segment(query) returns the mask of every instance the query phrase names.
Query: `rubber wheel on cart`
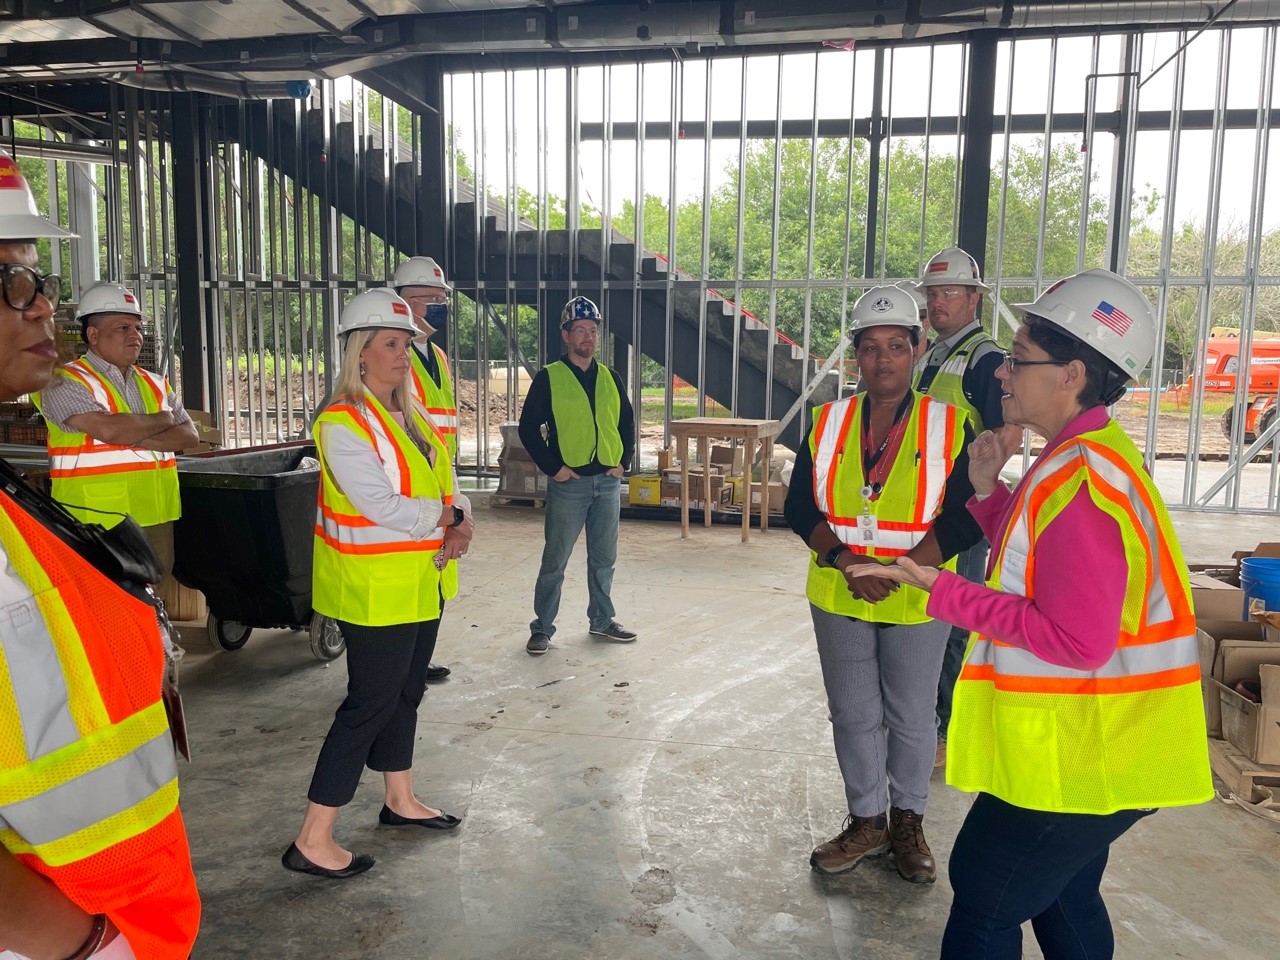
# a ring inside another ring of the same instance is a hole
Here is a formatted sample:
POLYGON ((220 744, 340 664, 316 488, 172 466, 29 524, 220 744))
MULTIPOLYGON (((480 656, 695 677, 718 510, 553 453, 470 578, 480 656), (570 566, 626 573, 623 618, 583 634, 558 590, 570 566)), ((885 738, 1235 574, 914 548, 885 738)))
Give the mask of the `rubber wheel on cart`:
POLYGON ((207 630, 210 642, 219 649, 229 652, 239 650, 247 643, 252 631, 252 627, 239 621, 231 620, 225 620, 210 612, 207 619, 207 630))
POLYGON ((318 659, 324 661, 334 660, 345 651, 345 641, 337 621, 329 617, 314 612, 310 626, 310 646, 314 656, 318 659))

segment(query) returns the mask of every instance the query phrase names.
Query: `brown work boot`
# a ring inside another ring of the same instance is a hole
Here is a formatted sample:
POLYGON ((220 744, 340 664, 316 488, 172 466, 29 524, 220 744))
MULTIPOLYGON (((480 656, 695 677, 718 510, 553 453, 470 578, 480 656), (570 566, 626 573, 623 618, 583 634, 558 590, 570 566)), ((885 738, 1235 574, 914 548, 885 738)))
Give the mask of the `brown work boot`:
POLYGON ((938 737, 936 745, 935 757, 933 767, 937 768, 945 766, 947 755, 947 742, 945 738, 938 737))
POLYGON ((860 817, 851 815, 847 818, 839 835, 815 848, 810 858, 811 868, 827 874, 834 874, 851 870, 861 859, 881 856, 890 850, 890 838, 886 817, 882 814, 875 817, 860 817))
POLYGON ((925 839, 922 828, 923 816, 910 810, 891 808, 890 815, 889 840, 896 858, 898 873, 905 879, 914 883, 933 883, 936 878, 936 865, 930 849, 925 839))

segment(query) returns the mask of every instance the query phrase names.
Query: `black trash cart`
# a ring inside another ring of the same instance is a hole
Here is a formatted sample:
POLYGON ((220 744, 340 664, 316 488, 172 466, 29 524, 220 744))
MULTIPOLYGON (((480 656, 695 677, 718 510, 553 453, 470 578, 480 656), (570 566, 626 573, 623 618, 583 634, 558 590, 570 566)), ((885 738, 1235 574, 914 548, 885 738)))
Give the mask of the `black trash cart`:
POLYGON ((254 628, 291 628, 309 631, 311 648, 317 659, 332 660, 343 652, 345 643, 336 621, 313 612, 311 586, 314 530, 320 473, 314 443, 304 441, 267 447, 227 450, 178 460, 178 473, 183 515, 175 524, 175 579, 204 593, 209 607, 208 630, 211 643, 226 651, 242 649, 254 628))

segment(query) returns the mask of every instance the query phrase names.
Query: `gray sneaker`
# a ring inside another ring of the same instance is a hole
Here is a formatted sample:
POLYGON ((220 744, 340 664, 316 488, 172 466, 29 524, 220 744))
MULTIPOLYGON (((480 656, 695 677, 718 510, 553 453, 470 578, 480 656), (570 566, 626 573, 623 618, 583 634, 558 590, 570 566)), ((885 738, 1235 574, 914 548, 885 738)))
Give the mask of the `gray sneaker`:
POLYGON ((637 639, 637 633, 626 629, 617 620, 612 620, 604 628, 590 628, 590 634, 618 642, 629 643, 637 639))
POLYGON ((526 652, 532 655, 540 655, 544 654, 548 651, 550 638, 548 634, 541 632, 533 632, 530 637, 526 645, 526 652))

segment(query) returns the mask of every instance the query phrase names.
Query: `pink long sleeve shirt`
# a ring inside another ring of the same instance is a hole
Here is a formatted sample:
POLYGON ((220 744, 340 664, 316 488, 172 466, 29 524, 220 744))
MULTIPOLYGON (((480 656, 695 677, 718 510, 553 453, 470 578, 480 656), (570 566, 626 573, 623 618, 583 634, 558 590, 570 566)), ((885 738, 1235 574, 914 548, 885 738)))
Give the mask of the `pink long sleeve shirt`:
MULTIPOLYGON (((1049 663, 1079 670, 1094 670, 1107 662, 1117 649, 1127 570, 1119 524, 1094 504, 1086 484, 1035 541, 1034 599, 994 590, 943 570, 930 593, 928 615, 1027 650, 1049 663)), ((1011 520, 1025 476, 1012 493, 1002 482, 985 500, 970 499, 967 506, 996 550, 1011 520)), ((1081 414, 1047 444, 1039 459, 1050 457, 1065 442, 1081 434, 1101 428, 1109 421, 1105 407, 1097 406, 1081 414)), ((995 549, 988 563, 988 577, 995 564, 995 549)))

